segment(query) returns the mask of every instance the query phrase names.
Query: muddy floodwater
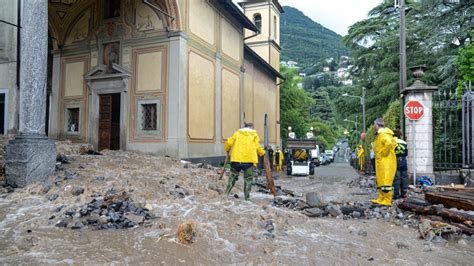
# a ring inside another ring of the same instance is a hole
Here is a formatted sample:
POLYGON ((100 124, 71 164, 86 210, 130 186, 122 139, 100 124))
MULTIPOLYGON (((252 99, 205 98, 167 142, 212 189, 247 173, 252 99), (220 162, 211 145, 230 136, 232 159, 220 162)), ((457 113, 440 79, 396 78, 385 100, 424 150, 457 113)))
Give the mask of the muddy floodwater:
MULTIPOLYGON (((241 177, 232 191, 240 197, 225 197, 222 193, 227 180, 219 180, 215 168, 204 169, 172 159, 128 152, 106 152, 103 156, 81 155, 71 156, 74 160, 50 178, 53 185, 46 193, 40 184, 0 195, 0 264, 174 264, 218 264, 241 263, 268 264, 389 264, 412 265, 426 264, 435 265, 471 265, 474 258, 474 242, 468 239, 445 241, 426 246, 416 230, 387 222, 382 219, 362 219, 310 218, 296 211, 272 206, 273 199, 271 195, 253 191, 249 202, 244 201, 242 192, 243 184, 241 177), (156 218, 137 228, 116 230, 94 230, 87 228, 76 230, 55 227, 60 213, 57 208, 78 208, 89 202, 94 195, 105 193, 110 188, 127 191, 134 201, 147 204, 156 218), (176 236, 176 231, 179 224, 187 220, 196 220, 198 231, 193 243, 187 245, 179 243, 176 236), (71 185, 84 187, 84 193, 74 197, 70 191, 71 185), (177 186, 189 192, 183 197, 177 197, 172 193, 177 186), (51 201, 47 195, 58 194, 57 198, 51 201), (73 177, 64 180, 66 174, 73 177)), ((348 188, 347 183, 358 175, 346 163, 317 167, 315 178, 279 176, 276 184, 303 194, 312 191, 319 191, 326 201, 368 200, 370 195, 357 195, 357 188, 348 188)))

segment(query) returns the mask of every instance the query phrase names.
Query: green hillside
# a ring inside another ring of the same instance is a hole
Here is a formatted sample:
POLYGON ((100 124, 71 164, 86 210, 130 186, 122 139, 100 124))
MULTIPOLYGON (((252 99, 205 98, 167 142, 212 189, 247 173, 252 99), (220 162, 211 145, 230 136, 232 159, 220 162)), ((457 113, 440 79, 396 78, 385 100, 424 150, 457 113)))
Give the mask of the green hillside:
POLYGON ((284 12, 281 17, 281 46, 282 50, 281 57, 282 62, 291 60, 298 62, 300 67, 304 70, 308 70, 313 65, 318 63, 327 58, 333 57, 336 58, 343 55, 350 55, 349 51, 341 42, 341 36, 336 33, 313 21, 299 10, 285 5, 284 12))

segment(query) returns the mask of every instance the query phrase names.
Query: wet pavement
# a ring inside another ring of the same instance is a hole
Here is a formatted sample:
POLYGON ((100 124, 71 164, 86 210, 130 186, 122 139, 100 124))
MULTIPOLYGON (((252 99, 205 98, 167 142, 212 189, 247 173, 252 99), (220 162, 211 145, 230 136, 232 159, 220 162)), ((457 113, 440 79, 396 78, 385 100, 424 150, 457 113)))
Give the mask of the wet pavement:
MULTIPOLYGON (((310 218, 294 210, 273 206, 273 199, 271 195, 253 191, 249 202, 243 200, 243 182, 241 177, 232 191, 240 198, 221 195, 227 180, 218 180, 216 168, 201 168, 171 159, 127 152, 106 152, 104 156, 73 156, 74 161, 50 178, 54 184, 48 192, 44 193, 42 185, 36 185, 7 194, 0 194, 0 264, 218 264, 241 263, 268 264, 381 264, 433 264, 440 265, 453 264, 470 265, 474 258, 474 242, 464 239, 438 242, 427 248, 415 228, 407 228, 379 219, 366 219, 310 218), (149 207, 152 214, 157 217, 146 224, 132 229, 104 230, 59 228, 55 226, 61 213, 55 212, 58 207, 65 205, 63 209, 76 208, 88 203, 98 193, 105 193, 110 187, 128 192, 133 200, 149 207), (196 221, 198 232, 193 243, 186 245, 179 243, 175 233, 179 224, 189 220, 196 221), (84 188, 83 194, 75 196, 70 192, 72 186, 80 186, 84 188), (177 186, 189 192, 182 197, 176 193, 177 186), (46 197, 53 193, 59 194, 57 199, 51 201, 46 197), (65 178, 67 170, 70 178, 65 178)), ((349 188, 346 184, 359 175, 345 163, 335 163, 316 168, 314 177, 288 177, 281 174, 275 184, 302 194, 316 190, 325 201, 369 200, 372 195, 358 195, 358 188, 349 188)))

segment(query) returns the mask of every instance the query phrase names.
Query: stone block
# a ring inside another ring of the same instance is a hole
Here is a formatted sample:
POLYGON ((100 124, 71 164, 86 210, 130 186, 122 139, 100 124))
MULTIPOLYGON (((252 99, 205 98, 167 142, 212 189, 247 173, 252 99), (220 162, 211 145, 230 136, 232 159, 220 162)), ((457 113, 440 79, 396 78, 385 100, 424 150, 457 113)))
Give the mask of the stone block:
POLYGON ((24 187, 28 185, 39 181, 43 181, 55 171, 56 155, 56 150, 54 141, 44 138, 18 138, 10 141, 6 148, 6 183, 15 187, 24 187))

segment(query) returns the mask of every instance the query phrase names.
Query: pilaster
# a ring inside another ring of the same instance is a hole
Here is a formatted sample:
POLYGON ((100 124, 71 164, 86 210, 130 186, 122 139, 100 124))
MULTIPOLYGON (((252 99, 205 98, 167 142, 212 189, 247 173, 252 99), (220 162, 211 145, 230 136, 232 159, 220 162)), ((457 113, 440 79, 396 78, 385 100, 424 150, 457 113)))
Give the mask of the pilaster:
POLYGON ((168 96, 168 108, 167 117, 168 121, 166 149, 166 154, 173 157, 184 158, 188 157, 187 142, 187 78, 187 63, 188 59, 187 48, 187 35, 183 32, 173 32, 169 34, 169 47, 168 96))

